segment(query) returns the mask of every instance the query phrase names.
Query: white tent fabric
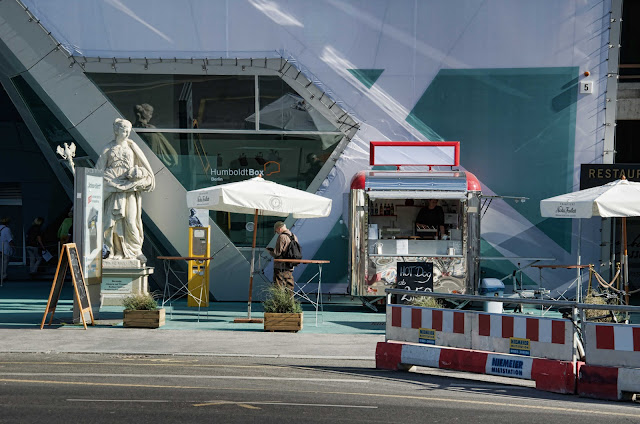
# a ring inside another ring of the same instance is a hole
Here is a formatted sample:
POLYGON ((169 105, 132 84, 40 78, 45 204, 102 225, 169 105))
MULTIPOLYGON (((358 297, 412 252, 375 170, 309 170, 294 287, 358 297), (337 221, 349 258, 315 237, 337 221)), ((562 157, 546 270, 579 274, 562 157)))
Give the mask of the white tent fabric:
POLYGON ((588 218, 599 216, 604 218, 615 217, 625 217, 640 216, 640 183, 632 182, 625 180, 616 180, 605 185, 565 194, 542 200, 539 205, 542 217, 567 218, 588 218))
POLYGON ((243 181, 225 184, 187 192, 187 207, 192 208, 206 209, 236 213, 253 214, 257 209, 259 215, 286 217, 290 214, 295 218, 316 218, 329 216, 331 210, 332 200, 327 198, 272 182, 259 177, 243 181))

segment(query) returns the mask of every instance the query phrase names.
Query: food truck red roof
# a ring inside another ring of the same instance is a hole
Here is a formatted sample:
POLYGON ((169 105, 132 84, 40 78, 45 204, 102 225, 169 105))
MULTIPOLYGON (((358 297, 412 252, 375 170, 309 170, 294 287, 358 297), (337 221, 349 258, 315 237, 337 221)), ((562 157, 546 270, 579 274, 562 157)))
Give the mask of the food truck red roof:
MULTIPOLYGON (((422 172, 410 171, 359 171, 352 179, 350 189, 364 189, 371 190, 369 182, 373 180, 385 180, 394 179, 398 181, 397 186, 404 185, 401 181, 413 181, 411 189, 420 189, 418 185, 424 186, 424 189, 430 190, 435 185, 441 185, 436 182, 446 180, 466 180, 466 191, 481 191, 481 186, 479 181, 472 172, 464 171, 426 171, 422 172)), ((459 191, 461 187, 458 185, 454 190, 459 191)))
POLYGON ((425 187, 435 188, 434 185, 440 185, 439 190, 460 190, 459 180, 466 177, 466 191, 481 191, 481 187, 477 178, 471 172, 451 171, 431 171, 431 166, 459 166, 460 145, 459 141, 442 141, 438 142, 422 141, 371 141, 370 146, 370 166, 396 166, 398 171, 361 171, 354 176, 351 183, 351 189, 371 189, 367 183, 374 179, 396 179, 396 189, 400 186, 411 186, 411 189, 418 189, 419 179, 423 182, 425 187), (400 171, 400 166, 428 166, 430 170, 425 172, 405 171, 400 171), (457 180, 456 187, 442 188, 443 183, 446 179, 450 182, 457 180))

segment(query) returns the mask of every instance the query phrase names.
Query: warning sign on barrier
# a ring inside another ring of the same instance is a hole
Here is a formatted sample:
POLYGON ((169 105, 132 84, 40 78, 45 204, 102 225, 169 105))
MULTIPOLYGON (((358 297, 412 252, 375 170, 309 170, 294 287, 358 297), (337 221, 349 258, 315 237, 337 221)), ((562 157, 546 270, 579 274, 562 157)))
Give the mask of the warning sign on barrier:
POLYGON ((531 356, 531 346, 530 339, 525 339, 512 337, 508 340, 510 340, 510 354, 515 354, 527 356, 531 356))
POLYGON ((420 328, 419 331, 419 343, 428 344, 435 344, 436 338, 436 330, 432 329, 424 328, 420 328))

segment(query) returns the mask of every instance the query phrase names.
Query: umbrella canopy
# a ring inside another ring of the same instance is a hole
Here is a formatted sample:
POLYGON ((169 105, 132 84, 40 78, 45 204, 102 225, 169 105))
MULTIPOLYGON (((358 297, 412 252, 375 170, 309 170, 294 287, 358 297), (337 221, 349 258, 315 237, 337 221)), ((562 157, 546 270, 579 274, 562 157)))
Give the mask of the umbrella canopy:
POLYGON ((257 220, 259 215, 285 217, 292 213, 294 218, 317 218, 329 216, 331 210, 332 200, 324 197, 265 180, 261 176, 250 179, 187 192, 187 206, 191 208, 204 209, 237 213, 254 214, 254 220, 252 252, 250 274, 248 309, 248 319, 235 319, 235 322, 262 322, 262 319, 251 319, 251 311, 252 293, 257 229, 258 225, 257 220))
MULTIPOLYGON (((260 109, 260 123, 273 127, 287 130, 308 131, 336 131, 336 127, 311 106, 301 97, 287 92, 285 95, 260 109)), ((255 122, 256 115, 255 113, 244 119, 248 122, 255 122)))
POLYGON ((327 198, 266 180, 260 177, 256 177, 248 180, 220 185, 187 192, 187 206, 191 208, 206 209, 237 213, 254 214, 257 209, 259 215, 285 217, 292 213, 294 218, 316 218, 329 216, 331 209, 332 200, 327 198))
MULTIPOLYGON (((542 200, 540 204, 541 215, 545 217, 564 218, 583 218, 600 217, 605 218, 622 217, 622 227, 623 246, 622 259, 624 272, 625 298, 627 304, 629 303, 628 294, 628 266, 627 243, 626 218, 640 216, 640 183, 628 181, 624 178, 600 186, 565 194, 542 200)), ((580 265, 580 237, 578 243, 578 265, 580 265)), ((580 273, 578 279, 578 291, 580 294, 580 273)))
POLYGON ((590 218, 596 216, 605 218, 614 217, 627 217, 640 216, 640 183, 633 182, 624 179, 611 182, 605 185, 565 194, 542 200, 540 204, 541 215, 545 217, 566 218, 590 218))

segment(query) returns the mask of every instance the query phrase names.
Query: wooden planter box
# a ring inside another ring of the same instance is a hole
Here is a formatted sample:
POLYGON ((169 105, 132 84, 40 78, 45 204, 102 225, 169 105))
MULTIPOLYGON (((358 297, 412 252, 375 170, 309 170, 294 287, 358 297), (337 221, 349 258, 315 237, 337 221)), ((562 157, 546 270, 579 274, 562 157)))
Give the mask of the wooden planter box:
POLYGON ((126 327, 151 328, 157 328, 165 324, 165 309, 157 309, 155 310, 124 310, 124 315, 123 326, 126 327))
POLYGON ((291 331, 296 332, 301 330, 303 326, 303 313, 264 313, 264 331, 291 331))

